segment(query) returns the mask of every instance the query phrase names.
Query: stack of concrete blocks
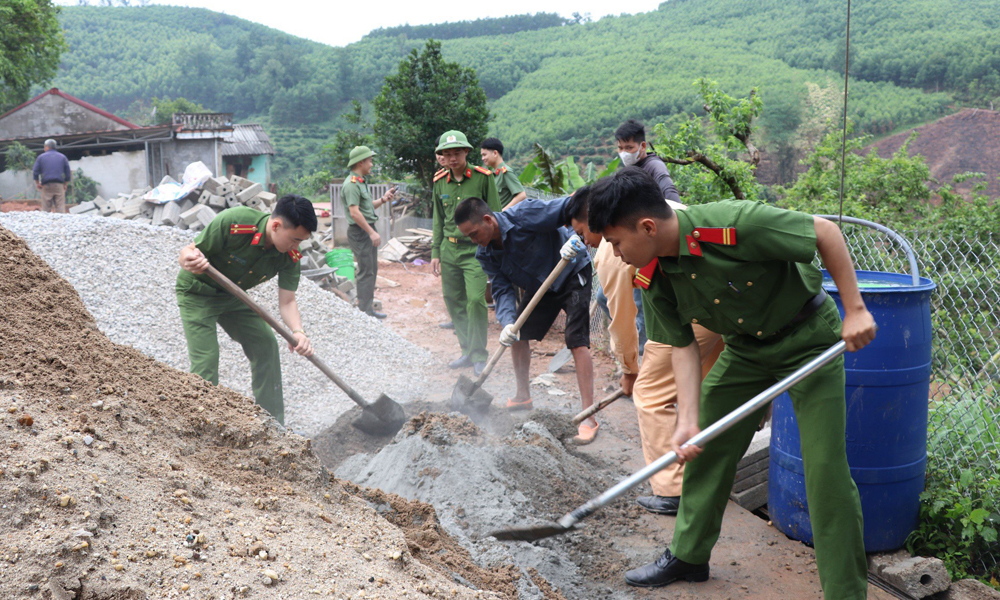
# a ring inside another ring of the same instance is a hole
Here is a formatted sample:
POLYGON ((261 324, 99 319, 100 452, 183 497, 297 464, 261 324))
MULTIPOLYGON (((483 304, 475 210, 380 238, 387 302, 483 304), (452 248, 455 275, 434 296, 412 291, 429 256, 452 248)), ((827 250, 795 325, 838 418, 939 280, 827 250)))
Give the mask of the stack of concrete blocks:
POLYGON ((767 504, 768 498, 768 479, 769 449, 771 433, 770 426, 756 433, 747 451, 738 464, 734 485, 731 494, 731 499, 744 508, 751 511, 756 510, 767 504))

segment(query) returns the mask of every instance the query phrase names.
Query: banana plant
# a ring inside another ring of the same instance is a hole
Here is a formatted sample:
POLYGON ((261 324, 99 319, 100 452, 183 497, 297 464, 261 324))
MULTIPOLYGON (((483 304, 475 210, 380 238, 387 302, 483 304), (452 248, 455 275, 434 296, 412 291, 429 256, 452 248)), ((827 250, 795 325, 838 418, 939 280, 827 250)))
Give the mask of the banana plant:
POLYGON ((587 164, 582 174, 579 166, 571 155, 558 161, 538 143, 534 144, 534 157, 521 173, 519 179, 523 185, 555 194, 568 194, 585 185, 593 184, 598 179, 614 172, 620 164, 620 160, 617 156, 605 169, 599 172, 593 161, 587 164))

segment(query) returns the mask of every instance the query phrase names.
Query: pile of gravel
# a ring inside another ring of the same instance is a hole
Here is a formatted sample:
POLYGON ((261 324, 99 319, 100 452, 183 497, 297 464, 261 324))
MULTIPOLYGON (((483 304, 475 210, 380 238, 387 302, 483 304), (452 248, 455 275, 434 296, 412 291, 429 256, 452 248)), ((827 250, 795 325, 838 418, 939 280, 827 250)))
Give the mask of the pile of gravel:
MULTIPOLYGON (((134 222, 81 215, 65 215, 35 212, 14 212, 0 214, 0 224, 18 235, 76 289, 100 328, 112 341, 132 347, 164 363, 185 371, 189 369, 187 349, 174 290, 180 248, 194 240, 194 233, 170 227, 155 227, 134 222)), ((421 373, 431 359, 429 353, 400 337, 390 329, 303 277, 297 295, 297 302, 317 355, 364 397, 372 401, 383 391, 400 402, 422 398, 425 385, 421 373)), ((338 415, 355 404, 306 359, 289 353, 282 338, 277 339, 283 351, 282 367, 287 427, 311 437, 335 422, 338 415)), ((249 364, 242 351, 220 328, 220 384, 252 397, 249 364)), ((277 278, 250 291, 250 296, 278 318, 277 278)))

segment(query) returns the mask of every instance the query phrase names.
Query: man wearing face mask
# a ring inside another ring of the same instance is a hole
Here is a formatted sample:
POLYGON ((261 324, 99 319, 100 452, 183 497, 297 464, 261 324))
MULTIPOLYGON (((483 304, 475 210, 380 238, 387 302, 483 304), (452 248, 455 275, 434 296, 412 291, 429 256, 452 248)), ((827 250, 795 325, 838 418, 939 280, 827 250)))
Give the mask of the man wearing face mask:
POLYGON ((650 150, 645 137, 644 124, 634 119, 629 119, 615 131, 618 153, 624 167, 637 166, 649 174, 657 183, 665 199, 677 202, 681 201, 678 192, 672 180, 666 165, 660 157, 650 150))

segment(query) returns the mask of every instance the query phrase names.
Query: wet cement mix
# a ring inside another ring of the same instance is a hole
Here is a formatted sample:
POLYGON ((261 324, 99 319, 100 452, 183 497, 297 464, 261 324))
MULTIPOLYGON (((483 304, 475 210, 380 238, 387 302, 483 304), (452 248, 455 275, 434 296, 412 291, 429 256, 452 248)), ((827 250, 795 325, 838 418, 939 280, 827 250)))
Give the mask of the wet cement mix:
POLYGON ((114 344, 100 333, 75 291, 10 232, 0 226, 0 436, 0 598, 303 598, 315 595, 338 598, 511 598, 508 561, 487 570, 472 562, 434 522, 431 510, 419 508, 427 544, 381 516, 375 507, 386 503, 336 483, 321 466, 307 439, 286 431, 245 397, 154 361, 134 349, 114 344))

